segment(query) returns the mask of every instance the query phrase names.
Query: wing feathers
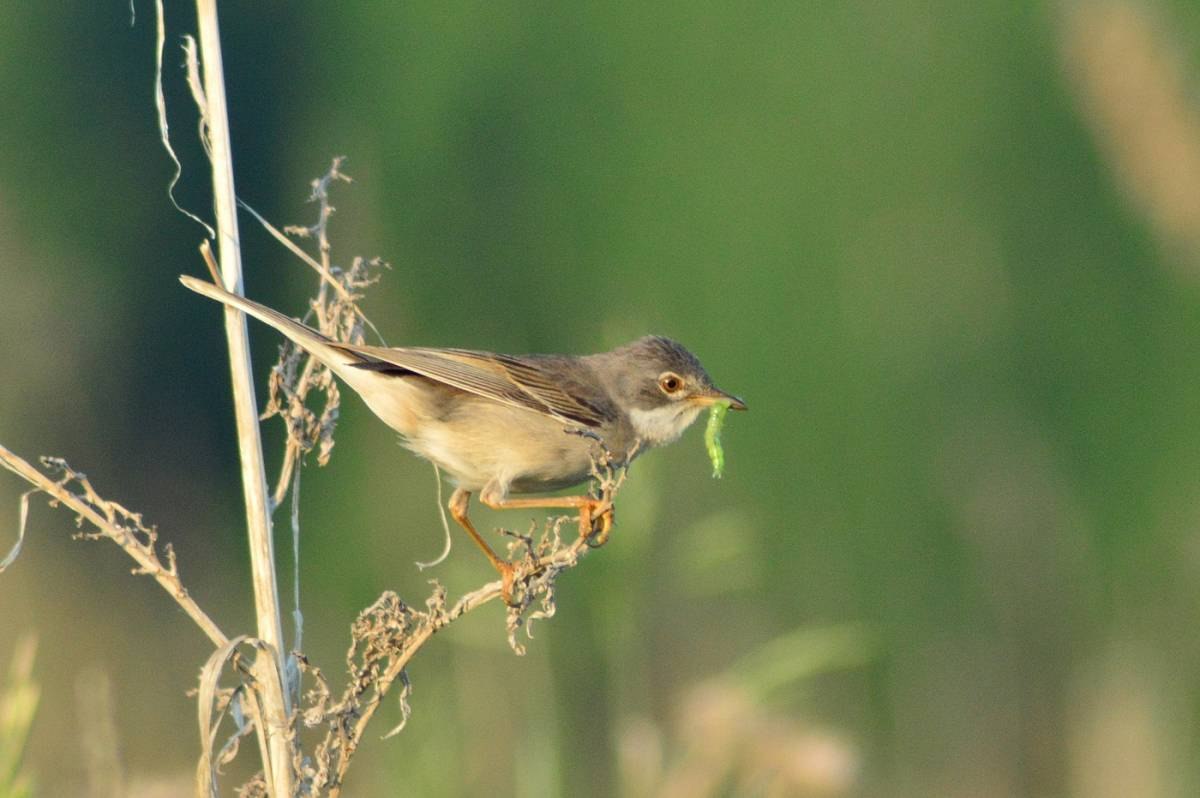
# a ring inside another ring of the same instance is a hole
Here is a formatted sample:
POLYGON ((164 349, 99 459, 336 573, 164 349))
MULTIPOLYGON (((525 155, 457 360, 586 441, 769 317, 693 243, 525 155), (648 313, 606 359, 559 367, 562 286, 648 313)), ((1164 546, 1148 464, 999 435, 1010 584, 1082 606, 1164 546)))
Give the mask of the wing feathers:
POLYGON ((455 388, 513 406, 537 411, 560 420, 595 427, 617 417, 617 412, 608 396, 582 387, 576 369, 585 368, 566 358, 550 356, 520 357, 459 349, 413 348, 390 348, 344 344, 332 340, 312 328, 260 304, 229 292, 219 286, 183 275, 181 281, 194 291, 240 309, 260 319, 311 352, 345 378, 352 376, 351 368, 398 376, 417 374, 455 388), (351 362, 341 361, 339 354, 350 358, 351 362))
POLYGON ((386 364, 403 371, 409 371, 463 390, 514 406, 537 411, 565 421, 596 427, 616 415, 607 397, 598 397, 591 401, 579 397, 564 389, 562 379, 555 379, 563 364, 555 357, 524 358, 458 349, 356 347, 344 346, 347 351, 377 362, 362 364, 363 368, 379 371, 391 371, 386 364))

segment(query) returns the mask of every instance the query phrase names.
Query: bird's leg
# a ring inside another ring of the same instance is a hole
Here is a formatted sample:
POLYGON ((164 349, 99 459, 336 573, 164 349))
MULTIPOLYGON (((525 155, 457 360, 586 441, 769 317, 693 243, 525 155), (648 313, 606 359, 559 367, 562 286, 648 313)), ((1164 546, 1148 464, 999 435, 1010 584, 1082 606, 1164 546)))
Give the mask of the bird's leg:
POLYGON ((612 505, 605 507, 603 502, 586 495, 577 495, 557 497, 533 497, 519 498, 497 497, 485 491, 480 496, 481 501, 489 507, 497 509, 544 508, 564 508, 577 509, 579 514, 579 526, 581 538, 589 542, 595 535, 595 545, 601 545, 607 540, 613 523, 612 505), (599 513, 599 529, 593 529, 593 519, 599 513))
POLYGON ((458 524, 464 528, 482 550, 491 564, 500 575, 502 580, 501 597, 506 604, 512 606, 512 586, 515 569, 513 565, 499 557, 477 531, 468 516, 470 492, 458 487, 453 493, 448 503, 448 509, 451 515, 458 524))

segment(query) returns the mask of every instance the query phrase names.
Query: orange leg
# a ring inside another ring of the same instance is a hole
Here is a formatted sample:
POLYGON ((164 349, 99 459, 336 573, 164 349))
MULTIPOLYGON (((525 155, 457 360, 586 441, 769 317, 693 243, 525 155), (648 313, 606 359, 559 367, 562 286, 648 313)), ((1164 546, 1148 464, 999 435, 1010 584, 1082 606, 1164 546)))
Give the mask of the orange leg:
POLYGON ((565 496, 559 497, 495 498, 488 495, 486 491, 480 496, 481 502, 494 509, 551 508, 564 508, 577 509, 579 514, 579 526, 581 538, 588 540, 595 534, 597 545, 603 544, 607 539, 612 526, 613 516, 611 507, 604 509, 600 515, 600 527, 598 531, 593 530, 593 519, 602 506, 602 502, 585 495, 565 496))
POLYGON ((465 529, 484 553, 491 564, 500 575, 502 580, 502 587, 501 598, 507 604, 512 605, 512 584, 515 570, 513 565, 499 557, 477 531, 468 516, 470 492, 459 488, 453 493, 448 503, 448 510, 456 522, 465 529))

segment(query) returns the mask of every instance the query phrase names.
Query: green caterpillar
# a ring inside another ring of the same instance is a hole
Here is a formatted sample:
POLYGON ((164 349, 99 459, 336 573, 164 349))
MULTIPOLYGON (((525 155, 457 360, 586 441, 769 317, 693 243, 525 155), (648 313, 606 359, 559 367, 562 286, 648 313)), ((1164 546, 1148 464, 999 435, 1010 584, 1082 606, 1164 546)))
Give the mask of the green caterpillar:
POLYGON ((725 458, 720 439, 720 433, 727 413, 730 408, 730 401, 712 403, 704 437, 706 449, 713 466, 713 478, 720 478, 724 470, 725 458))

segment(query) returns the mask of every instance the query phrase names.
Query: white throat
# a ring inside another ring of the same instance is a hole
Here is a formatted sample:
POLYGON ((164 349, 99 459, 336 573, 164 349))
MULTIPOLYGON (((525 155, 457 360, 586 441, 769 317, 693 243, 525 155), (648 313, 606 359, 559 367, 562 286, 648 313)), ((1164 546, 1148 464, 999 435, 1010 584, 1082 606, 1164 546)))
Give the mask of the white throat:
POLYGON ((695 405, 681 402, 649 410, 631 409, 629 415, 631 422, 638 437, 653 446, 666 445, 676 440, 697 417, 702 408, 695 405))

